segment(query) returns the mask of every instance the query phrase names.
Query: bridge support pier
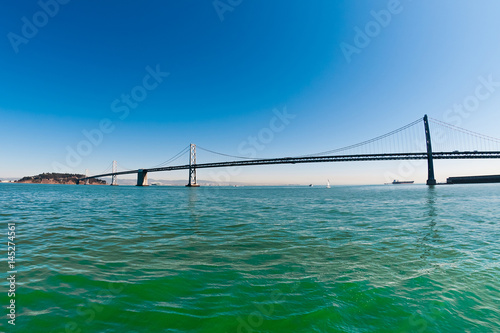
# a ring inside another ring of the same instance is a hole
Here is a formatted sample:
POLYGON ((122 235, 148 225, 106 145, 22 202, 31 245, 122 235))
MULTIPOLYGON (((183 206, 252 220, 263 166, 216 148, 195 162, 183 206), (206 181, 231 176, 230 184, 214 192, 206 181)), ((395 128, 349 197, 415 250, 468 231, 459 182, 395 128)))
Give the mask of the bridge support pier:
POLYGON ((428 178, 426 184, 431 186, 437 184, 434 174, 434 169, 432 151, 431 137, 430 132, 428 120, 428 116, 424 114, 424 123, 426 139, 427 152, 428 170, 428 178))
POLYGON ((139 169, 137 175, 137 182, 136 186, 148 186, 147 171, 145 171, 141 169, 139 169))
MULTIPOLYGON (((85 179, 85 183, 83 184, 88 185, 89 185, 89 178, 87 178, 85 179)), ((86 177, 90 176, 89 175, 89 173, 88 169, 86 169, 85 174, 86 177)))
POLYGON ((189 178, 188 183, 185 187, 198 187, 201 185, 197 184, 196 173, 196 145, 194 144, 190 144, 190 150, 189 171, 189 178))
POLYGON ((116 176, 117 168, 117 162, 115 161, 113 161, 112 172, 116 174, 113 174, 112 176, 112 180, 111 184, 112 186, 116 186, 118 185, 117 182, 117 174, 116 176))

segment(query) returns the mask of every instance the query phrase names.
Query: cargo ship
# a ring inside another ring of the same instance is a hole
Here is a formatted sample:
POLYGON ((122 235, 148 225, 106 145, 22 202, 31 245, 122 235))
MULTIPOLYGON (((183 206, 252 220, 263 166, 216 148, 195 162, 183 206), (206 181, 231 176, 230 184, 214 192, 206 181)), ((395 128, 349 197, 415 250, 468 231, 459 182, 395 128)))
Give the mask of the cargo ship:
POLYGON ((415 182, 413 181, 403 181, 395 180, 391 183, 394 184, 412 184, 415 182))

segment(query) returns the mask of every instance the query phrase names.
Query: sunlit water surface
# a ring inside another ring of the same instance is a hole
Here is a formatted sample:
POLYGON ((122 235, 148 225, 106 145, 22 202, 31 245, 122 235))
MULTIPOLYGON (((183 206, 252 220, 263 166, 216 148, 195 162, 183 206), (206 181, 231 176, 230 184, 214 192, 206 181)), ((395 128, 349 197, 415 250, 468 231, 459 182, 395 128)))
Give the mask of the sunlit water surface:
POLYGON ((0 215, 3 239, 0 277, 4 281, 0 299, 4 314, 0 322, 0 331, 13 332, 373 332, 500 332, 500 206, 500 185, 439 186, 434 188, 419 185, 335 187, 330 188, 278 187, 196 188, 174 187, 93 186, 0 184, 0 215), (16 326, 7 323, 7 240, 7 222, 16 222, 16 259, 17 263, 16 326))

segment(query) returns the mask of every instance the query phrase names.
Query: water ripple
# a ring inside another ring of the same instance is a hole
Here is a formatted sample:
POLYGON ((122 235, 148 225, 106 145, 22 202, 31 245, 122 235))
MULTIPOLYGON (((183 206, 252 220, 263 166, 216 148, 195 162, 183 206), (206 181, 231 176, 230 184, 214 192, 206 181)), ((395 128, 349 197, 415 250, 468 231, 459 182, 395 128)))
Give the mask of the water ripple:
MULTIPOLYGON (((219 188, 66 186, 52 185, 0 184, 0 221, 17 223, 18 288, 16 298, 19 314, 17 325, 19 332, 62 332, 66 330, 90 332, 404 332, 499 331, 500 273, 499 185, 437 187, 432 189, 422 186, 365 186, 322 188, 219 188)), ((0 294, 1 304, 8 304, 7 294, 0 294)), ((0 273, 2 280, 8 276, 5 271, 0 273)))

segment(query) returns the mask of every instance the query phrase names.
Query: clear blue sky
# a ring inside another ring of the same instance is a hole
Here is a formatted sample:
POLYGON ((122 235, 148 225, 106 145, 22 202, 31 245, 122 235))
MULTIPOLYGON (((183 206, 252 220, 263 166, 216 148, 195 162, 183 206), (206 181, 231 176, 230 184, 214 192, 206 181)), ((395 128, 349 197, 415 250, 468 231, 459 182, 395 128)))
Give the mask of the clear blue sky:
MULTIPOLYGON (((500 87, 496 87, 467 117, 446 111, 475 93, 481 77, 500 83, 500 1, 490 0, 473 2, 464 0, 422 1, 243 0, 113 1, 42 0, 43 6, 37 1, 3 1, 0 5, 0 177, 18 177, 53 171, 56 165, 77 173, 102 171, 114 160, 128 168, 150 167, 168 159, 190 143, 229 154, 241 155, 241 144, 270 125, 276 109, 296 116, 259 151, 257 157, 293 156, 323 151, 359 142, 395 129, 427 114, 439 120, 461 122, 459 126, 498 138, 500 87), (91 152, 68 165, 68 149, 77 150, 79 143, 86 140, 83 131, 98 129, 103 119, 109 119, 111 128, 91 146, 91 152), (356 40, 357 28, 364 30, 373 27, 370 42, 356 40), (378 13, 380 22, 375 24, 373 13, 378 13), (123 100, 133 92, 137 99, 123 100), (156 77, 145 77, 156 71, 156 77)), ((325 183, 328 177, 335 183, 381 183, 388 172, 397 174, 400 162, 249 167, 232 176, 230 180, 266 183, 325 183)), ((499 172, 500 162, 455 162, 436 165, 438 181, 453 175, 499 172)), ((414 173, 402 176, 419 181, 425 181, 425 166, 416 166, 414 173)), ((187 178, 187 172, 149 175, 154 178, 175 179, 187 178)), ((198 163, 219 159, 199 151, 198 163)), ((217 176, 204 169, 197 177, 209 180, 217 176)))

